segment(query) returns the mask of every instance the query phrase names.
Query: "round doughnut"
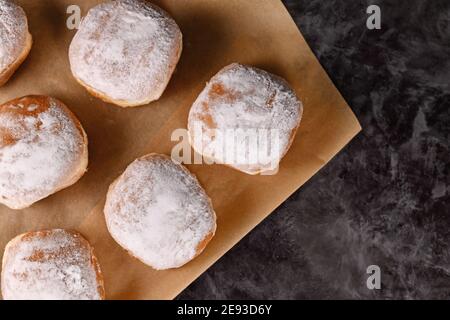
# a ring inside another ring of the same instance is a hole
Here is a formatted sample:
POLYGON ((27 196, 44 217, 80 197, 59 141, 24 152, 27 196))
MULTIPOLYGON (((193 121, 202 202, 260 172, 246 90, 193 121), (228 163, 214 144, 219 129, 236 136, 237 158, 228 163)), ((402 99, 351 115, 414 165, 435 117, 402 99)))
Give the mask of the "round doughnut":
POLYGON ((88 162, 87 136, 79 121, 63 103, 54 98, 43 96, 27 96, 6 103, 0 106, 0 202, 13 209, 23 209, 48 196, 75 183, 85 173, 88 162))
POLYGON ((79 233, 60 229, 25 233, 16 237, 7 244, 3 258, 1 278, 2 295, 5 300, 101 300, 105 299, 105 293, 101 271, 92 247, 79 233))
POLYGON ((10 78, 26 58, 31 50, 32 42, 32 37, 28 29, 28 24, 26 15, 22 8, 20 7, 11 0, 0 0, 0 86, 4 85, 10 78))
POLYGON ((211 79, 192 106, 189 115, 188 124, 190 143, 196 151, 210 161, 227 165, 241 171, 252 175, 276 170, 279 163, 290 147, 294 138, 302 117, 303 107, 301 102, 285 80, 268 72, 249 66, 234 63, 224 68, 211 79))
POLYGON ((105 101, 124 107, 131 107, 147 104, 152 101, 158 100, 163 93, 179 60, 182 50, 182 34, 176 22, 164 11, 155 5, 143 0, 118 0, 105 2, 90 9, 87 15, 80 24, 79 29, 70 45, 69 56, 72 73, 78 82, 82 85, 93 95, 105 101))
POLYGON ((123 174, 110 186, 104 211, 109 232, 116 241, 133 256, 155 269, 160 270, 179 267, 185 264, 200 254, 215 234, 216 226, 216 216, 209 198, 194 175, 189 172, 185 167, 175 163, 166 155, 150 154, 136 160, 130 164, 123 174))

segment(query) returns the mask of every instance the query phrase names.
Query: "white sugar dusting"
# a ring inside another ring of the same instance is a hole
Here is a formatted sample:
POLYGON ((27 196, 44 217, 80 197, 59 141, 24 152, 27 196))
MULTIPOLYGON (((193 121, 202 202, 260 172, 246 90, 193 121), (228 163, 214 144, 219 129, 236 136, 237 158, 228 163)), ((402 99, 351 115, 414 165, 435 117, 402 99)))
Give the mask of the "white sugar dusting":
POLYGON ((193 105, 190 111, 188 125, 194 148, 207 157, 222 161, 231 153, 235 153, 236 163, 228 163, 244 172, 255 173, 265 168, 261 163, 250 163, 251 155, 271 146, 277 146, 277 152, 270 152, 270 163, 278 163, 289 147, 293 136, 301 120, 303 109, 302 104, 286 81, 279 77, 262 70, 253 67, 237 64, 232 64, 222 70, 211 79, 193 105), (237 143, 230 145, 235 149, 230 152, 224 143, 231 131, 235 133, 237 143), (261 143, 238 143, 249 141, 261 141, 261 132, 276 132, 272 135, 268 134, 261 143), (195 131, 200 126, 201 136, 199 141, 195 131), (243 162, 236 161, 243 158, 243 162), (278 141, 269 141, 276 138, 278 141))
POLYGON ((2 274, 2 293, 5 300, 97 300, 101 299, 98 286, 103 286, 97 279, 97 265, 93 265, 91 256, 92 250, 88 243, 77 234, 72 233, 62 230, 52 230, 23 235, 12 240, 8 245, 5 251, 2 274))
POLYGON ((147 99, 156 92, 162 93, 170 77, 176 62, 182 35, 175 21, 159 8, 145 1, 137 0, 119 0, 113 2, 109 1, 92 8, 82 22, 78 31, 71 44, 69 53, 71 68, 74 75, 92 88, 116 100, 135 101, 142 101, 147 99))
POLYGON ((26 44, 26 39, 28 28, 27 19, 23 9, 10 0, 0 0, 0 74, 6 70, 10 65, 18 59, 26 44))
POLYGON ((78 164, 84 143, 84 138, 72 119, 59 105, 56 100, 50 99, 48 109, 42 112, 36 112, 37 105, 29 105, 27 111, 21 112, 24 107, 20 102, 14 105, 4 105, 0 111, 0 202, 14 208, 26 207, 39 200, 53 193, 67 178, 78 164))
POLYGON ((139 159, 132 163, 109 191, 105 208, 105 214, 108 228, 116 241, 142 261, 156 269, 163 269, 179 267, 191 260, 196 256, 199 244, 208 236, 215 232, 216 224, 216 217, 208 197, 194 176, 181 166, 172 162, 169 157, 157 155, 150 155, 139 159))

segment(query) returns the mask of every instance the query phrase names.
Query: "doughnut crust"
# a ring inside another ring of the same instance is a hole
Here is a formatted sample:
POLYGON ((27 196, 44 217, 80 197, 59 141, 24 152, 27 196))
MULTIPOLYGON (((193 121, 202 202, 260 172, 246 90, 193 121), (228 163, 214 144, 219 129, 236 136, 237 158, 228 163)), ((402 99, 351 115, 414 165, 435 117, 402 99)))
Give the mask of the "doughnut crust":
POLYGON ((7 244, 3 258, 1 278, 2 295, 5 300, 101 300, 105 299, 105 293, 101 271, 92 247, 79 233, 60 229, 25 233, 16 237, 7 244))
POLYGON ((114 239, 133 256, 155 269, 160 270, 180 267, 200 254, 214 235, 216 228, 216 216, 209 198, 194 175, 181 165, 174 163, 168 156, 156 154, 150 154, 134 161, 116 181, 110 186, 104 210, 108 229, 114 239))
POLYGON ((28 30, 28 24, 26 15, 22 8, 16 4, 11 0, 0 0, 0 86, 4 85, 10 78, 27 57, 32 47, 32 37, 28 30))
POLYGON ((291 145, 300 123, 303 111, 303 107, 301 102, 285 80, 277 76, 253 67, 234 63, 224 68, 211 79, 192 106, 189 114, 188 125, 190 142, 196 152, 200 154, 209 161, 227 165, 248 174, 252 175, 274 171, 283 157, 287 152, 291 145))
POLYGON ((0 202, 13 209, 23 209, 44 198, 75 183, 86 171, 88 160, 87 136, 81 124, 71 111, 59 100, 45 96, 28 96, 10 101, 0 106, 0 202))
POLYGON ((70 46, 69 56, 72 73, 78 82, 82 85, 93 95, 107 102, 124 107, 140 106, 159 99, 166 87, 179 60, 182 50, 182 34, 176 22, 164 11, 158 7, 144 0, 119 0, 105 2, 90 9, 87 15, 83 20, 70 46))

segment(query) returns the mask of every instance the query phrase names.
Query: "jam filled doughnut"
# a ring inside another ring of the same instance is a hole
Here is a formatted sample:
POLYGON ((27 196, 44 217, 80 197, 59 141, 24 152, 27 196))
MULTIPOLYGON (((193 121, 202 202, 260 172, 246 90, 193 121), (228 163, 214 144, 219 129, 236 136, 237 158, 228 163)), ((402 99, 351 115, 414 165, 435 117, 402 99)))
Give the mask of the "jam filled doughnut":
POLYGON ((303 109, 301 102, 285 80, 267 72, 253 67, 237 64, 231 64, 223 69, 211 79, 193 105, 189 113, 188 125, 190 141, 196 152, 217 163, 225 164, 248 174, 257 174, 275 170, 282 158, 286 154, 292 143, 301 120, 303 109))
POLYGON ((4 85, 10 78, 26 58, 31 50, 32 44, 32 37, 28 29, 28 24, 26 15, 22 8, 20 7, 11 0, 0 0, 0 86, 4 85))
POLYGON ((185 167, 175 163, 167 156, 155 154, 151 154, 138 159, 128 166, 124 173, 112 184, 109 190, 104 211, 108 229, 114 239, 133 256, 155 269, 160 270, 179 267, 185 264, 200 254, 214 235, 216 228, 216 216, 209 198, 194 175, 189 172, 185 167))
POLYGON ((3 258, 1 278, 2 295, 5 300, 101 300, 105 298, 105 293, 101 271, 91 245, 79 233, 58 229, 52 230, 26 233, 16 237, 7 244, 3 258))
POLYGON ((70 46, 69 55, 70 63, 73 75, 91 94, 105 101, 124 107, 129 107, 143 105, 160 98, 166 87, 179 60, 182 50, 182 34, 177 24, 168 14, 158 7, 144 0, 118 0, 105 2, 91 9, 83 20, 70 46))
POLYGON ((6 103, 0 106, 0 203, 4 204, 13 209, 23 209, 48 196, 75 183, 85 173, 88 162, 87 136, 79 121, 63 103, 54 98, 43 96, 27 96, 6 103))

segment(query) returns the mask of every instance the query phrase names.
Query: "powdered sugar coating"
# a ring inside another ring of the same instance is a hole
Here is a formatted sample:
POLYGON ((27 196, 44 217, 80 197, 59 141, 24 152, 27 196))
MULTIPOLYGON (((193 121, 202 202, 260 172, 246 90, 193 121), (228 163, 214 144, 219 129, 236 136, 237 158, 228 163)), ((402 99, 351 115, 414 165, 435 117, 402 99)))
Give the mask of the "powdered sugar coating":
MULTIPOLYGON (((87 143, 80 123, 61 102, 53 98, 38 96, 31 96, 15 100, 0 106, 0 202, 14 209, 19 209, 27 207, 37 201, 46 197, 70 183, 81 162, 87 155, 87 143)), ((85 172, 86 167, 80 169, 85 172)))
POLYGON ((0 75, 12 64, 19 58, 25 48, 28 31, 28 27, 27 18, 23 9, 10 0, 0 0, 0 75))
POLYGON ((164 91, 181 54, 181 47, 182 37, 181 32, 175 21, 161 9, 147 1, 137 0, 118 0, 103 3, 91 9, 81 23, 78 31, 71 44, 69 54, 71 68, 74 76, 95 91, 117 101, 125 101, 131 105, 139 105, 158 99, 164 91))
POLYGON ((100 269, 91 247, 88 242, 77 233, 58 229, 57 230, 34 232, 21 235, 12 240, 5 249, 1 279, 2 295, 5 300, 101 300, 104 295, 103 281, 100 273, 100 269))
POLYGON ((180 267, 192 259, 201 252, 209 239, 214 235, 216 227, 216 217, 209 198, 194 176, 182 166, 175 163, 167 156, 152 154, 143 157, 133 162, 111 187, 108 193, 105 209, 106 222, 109 230, 114 239, 134 256, 155 269, 164 269, 180 267))
POLYGON ((226 163, 239 170, 252 174, 263 172, 272 168, 273 164, 277 165, 289 148, 300 123, 303 110, 302 104, 285 80, 263 70, 239 64, 231 64, 223 69, 211 79, 193 105, 190 111, 188 123, 191 142, 197 152, 220 163, 226 163), (261 157, 252 159, 250 154, 258 155, 267 148, 267 163, 259 162, 261 157), (224 144, 233 132, 236 144, 224 144), (234 150, 226 150, 232 146, 234 150), (255 141, 247 144, 246 141, 255 141))

